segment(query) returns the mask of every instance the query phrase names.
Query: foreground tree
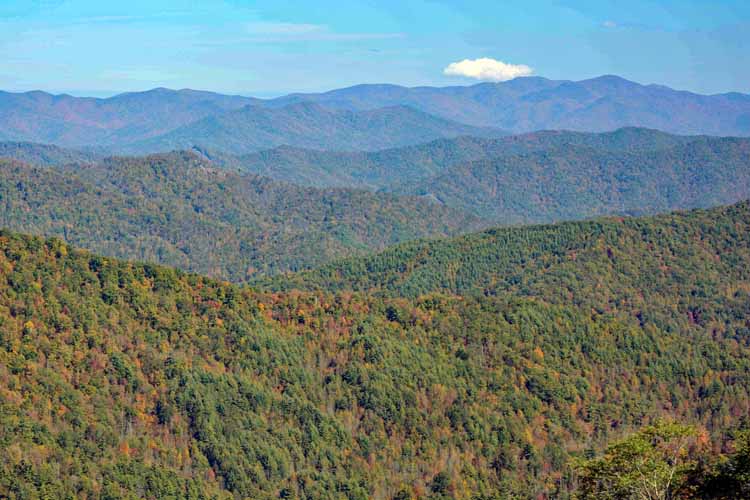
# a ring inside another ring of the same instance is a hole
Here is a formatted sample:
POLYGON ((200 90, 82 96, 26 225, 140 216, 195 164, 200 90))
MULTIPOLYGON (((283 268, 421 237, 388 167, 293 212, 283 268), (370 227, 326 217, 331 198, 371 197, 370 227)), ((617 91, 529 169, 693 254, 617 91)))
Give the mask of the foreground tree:
POLYGON ((608 447, 604 456, 580 462, 577 467, 580 481, 579 497, 583 499, 612 500, 669 500, 675 498, 684 477, 691 466, 689 451, 697 432, 693 427, 670 422, 658 422, 608 447))

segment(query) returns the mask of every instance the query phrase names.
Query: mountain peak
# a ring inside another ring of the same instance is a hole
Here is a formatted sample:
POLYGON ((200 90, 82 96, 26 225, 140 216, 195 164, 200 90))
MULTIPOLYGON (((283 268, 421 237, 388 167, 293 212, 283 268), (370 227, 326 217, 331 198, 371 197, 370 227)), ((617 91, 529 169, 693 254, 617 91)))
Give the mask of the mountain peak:
POLYGON ((618 75, 612 74, 605 74, 599 76, 583 80, 579 83, 590 82, 613 83, 621 84, 622 83, 634 84, 636 83, 618 75))
POLYGON ((611 74, 606 74, 600 76, 584 80, 576 83, 585 86, 593 86, 591 85, 602 87, 602 86, 620 88, 631 88, 642 87, 643 85, 624 78, 620 76, 611 74))

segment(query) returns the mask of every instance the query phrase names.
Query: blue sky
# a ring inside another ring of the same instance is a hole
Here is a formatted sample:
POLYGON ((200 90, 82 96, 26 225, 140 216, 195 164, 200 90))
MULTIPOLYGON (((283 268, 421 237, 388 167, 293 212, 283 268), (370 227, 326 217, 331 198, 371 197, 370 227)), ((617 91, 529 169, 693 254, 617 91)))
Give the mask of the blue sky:
POLYGON ((643 83, 658 83, 703 93, 734 91, 750 92, 750 1, 644 1, 557 1, 351 0, 345 1, 145 0, 111 1, 91 0, 3 0, 0 5, 0 89, 16 91, 34 89, 96 95, 166 86, 266 96, 296 91, 318 91, 360 83, 386 82, 407 85, 433 85, 470 84, 479 80, 443 73, 449 64, 466 59, 489 58, 531 68, 533 74, 558 79, 581 79, 612 73, 643 83))

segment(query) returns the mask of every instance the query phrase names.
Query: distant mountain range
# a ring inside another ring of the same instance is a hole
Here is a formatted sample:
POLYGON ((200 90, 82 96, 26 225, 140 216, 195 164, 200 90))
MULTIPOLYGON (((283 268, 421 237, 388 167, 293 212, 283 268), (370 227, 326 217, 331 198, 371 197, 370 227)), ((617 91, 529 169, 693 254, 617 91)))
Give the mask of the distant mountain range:
POLYGON ((615 76, 607 75, 577 82, 545 79, 540 77, 524 77, 500 83, 483 83, 475 85, 439 88, 429 87, 408 88, 392 85, 361 85, 319 94, 295 94, 273 100, 270 105, 286 105, 291 102, 315 102, 334 108, 356 110, 363 110, 396 105, 406 105, 440 117, 478 126, 496 127, 514 132, 557 129, 597 132, 632 126, 652 128, 679 134, 750 135, 750 95, 737 93, 702 95, 658 85, 643 85, 615 76))
POLYGON ((508 134, 498 129, 473 126, 434 116, 407 106, 396 105, 371 110, 353 111, 325 107, 312 102, 298 102, 277 106, 257 99, 186 90, 156 89, 148 92, 125 94, 106 99, 80 98, 65 95, 55 96, 41 92, 30 92, 22 94, 0 93, 0 139, 8 141, 45 143, 74 148, 93 147, 119 153, 138 153, 165 152, 200 146, 238 155, 282 145, 321 149, 346 150, 372 150, 416 144, 442 138, 469 135, 481 137, 496 137, 508 134))
POLYGON ((472 86, 439 88, 427 87, 408 88, 391 85, 363 85, 317 94, 295 94, 268 100, 189 90, 158 89, 101 99, 54 95, 38 91, 23 93, 0 92, 0 139, 7 141, 32 141, 71 147, 97 146, 120 152, 150 152, 198 146, 242 154, 282 145, 347 151, 376 150, 465 135, 489 136, 548 129, 563 129, 594 132, 609 131, 628 126, 646 127, 679 134, 750 135, 750 95, 737 93, 701 95, 656 85, 641 85, 612 75, 577 82, 550 80, 538 77, 525 77, 501 83, 484 83, 472 86))

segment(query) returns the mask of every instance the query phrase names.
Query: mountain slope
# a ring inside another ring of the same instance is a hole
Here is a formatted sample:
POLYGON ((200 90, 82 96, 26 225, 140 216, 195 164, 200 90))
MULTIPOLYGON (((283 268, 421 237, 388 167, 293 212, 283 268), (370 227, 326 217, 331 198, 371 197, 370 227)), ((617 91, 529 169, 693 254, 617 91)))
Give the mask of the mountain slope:
POLYGON ((374 150, 427 142, 438 138, 465 135, 488 136, 506 135, 498 130, 468 126, 432 116, 404 106, 400 106, 357 112, 331 110, 313 103, 299 103, 280 108, 269 108, 261 106, 247 106, 241 109, 211 116, 173 131, 162 136, 127 146, 123 150, 130 152, 148 152, 190 148, 196 145, 233 154, 242 154, 281 145, 285 145, 322 150, 374 150))
POLYGON ((644 215, 679 209, 706 207, 735 202, 750 197, 750 140, 739 138, 698 138, 684 144, 662 150, 633 152, 612 152, 586 147, 568 145, 499 156, 455 165, 430 178, 391 188, 394 193, 427 196, 448 206, 473 212, 479 216, 505 224, 533 223, 577 219, 610 214, 644 215))
POLYGON ((613 218, 557 224, 495 229, 451 239, 407 242, 378 254, 334 262, 317 270, 283 276, 261 282, 262 286, 273 290, 310 289, 368 291, 390 296, 413 297, 435 292, 452 293, 463 295, 500 295, 508 293, 524 296, 540 296, 548 301, 595 309, 600 312, 624 308, 636 313, 642 308, 659 307, 675 287, 684 291, 683 302, 698 305, 712 300, 721 291, 715 288, 725 275, 744 283, 750 275, 741 263, 749 254, 750 201, 727 207, 639 218, 613 218))
MULTIPOLYGON (((433 294, 412 300, 329 292, 265 294, 156 266, 120 262, 70 248, 62 242, 0 232, 0 485, 2 497, 249 498, 391 499, 396 498, 570 498, 576 483, 567 464, 571 456, 586 456, 634 427, 663 416, 698 423, 712 432, 750 411, 749 291, 750 207, 743 205, 648 219, 569 224, 544 228, 503 230, 454 241, 450 259, 435 267, 439 279, 472 268, 508 281, 493 296, 461 297, 433 294), (515 267, 492 262, 497 250, 509 256, 515 267)), ((415 277, 413 254, 398 252, 390 264, 400 276, 415 277)), ((418 253, 418 259, 433 259, 446 253, 418 253)))
POLYGON ((750 95, 735 93, 704 95, 675 90, 661 85, 641 85, 609 74, 601 77, 580 81, 555 81, 537 77, 525 77, 499 83, 484 83, 466 87, 448 87, 442 88, 424 87, 408 88, 390 85, 363 85, 317 94, 295 94, 275 99, 269 105, 285 105, 291 102, 315 102, 328 106, 352 110, 372 109, 384 106, 407 105, 437 116, 478 126, 496 127, 515 132, 522 132, 546 129, 562 129, 595 132, 606 131, 628 126, 648 127, 678 134, 750 135, 750 95))
POLYGON ((357 254, 416 237, 453 234, 479 227, 479 219, 419 199, 351 190, 318 190, 274 182, 264 178, 218 169, 196 155, 176 153, 142 158, 113 158, 100 163, 64 166, 54 170, 0 159, 0 225, 37 234, 61 236, 70 242, 108 255, 163 263, 228 279, 241 281, 255 274, 316 266, 340 256, 357 254))

